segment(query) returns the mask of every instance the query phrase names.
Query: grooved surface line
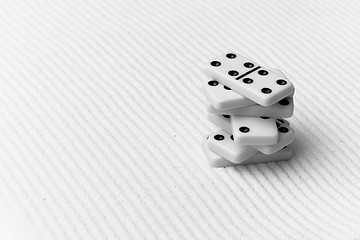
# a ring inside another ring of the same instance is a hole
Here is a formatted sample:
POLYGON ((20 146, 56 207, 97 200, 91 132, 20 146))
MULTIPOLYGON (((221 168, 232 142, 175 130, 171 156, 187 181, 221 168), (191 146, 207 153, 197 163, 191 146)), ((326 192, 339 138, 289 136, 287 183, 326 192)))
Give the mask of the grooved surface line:
POLYGON ((360 89, 359 85, 360 33, 360 2, 356 0, 311 1, 247 0, 238 1, 224 0, 88 0, 0 0, 0 216, 0 239, 28 239, 33 234, 35 239, 75 240, 162 239, 196 240, 207 239, 336 239, 347 240, 360 238, 360 89), (206 80, 201 64, 228 50, 238 52, 265 66, 281 68, 296 86, 294 115, 290 120, 296 133, 295 154, 291 161, 215 169, 209 168, 201 149, 200 138, 216 129, 206 120, 205 99, 200 90, 201 82, 206 80), (12 238, 4 238, 2 227, 12 238))

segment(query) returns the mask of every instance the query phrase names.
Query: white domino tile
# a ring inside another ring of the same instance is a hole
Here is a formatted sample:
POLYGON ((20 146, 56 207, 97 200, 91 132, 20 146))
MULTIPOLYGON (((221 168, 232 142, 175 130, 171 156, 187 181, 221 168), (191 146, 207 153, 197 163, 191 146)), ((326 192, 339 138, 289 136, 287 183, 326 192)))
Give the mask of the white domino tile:
POLYGON ((235 165, 238 164, 227 160, 209 149, 208 143, 208 139, 209 135, 202 140, 202 149, 206 158, 207 159, 210 166, 215 168, 222 167, 226 167, 235 165))
POLYGON ((294 108, 294 104, 293 97, 287 97, 270 106, 266 107, 257 104, 255 105, 248 106, 225 110, 220 110, 216 109, 210 104, 207 105, 207 110, 209 113, 220 114, 232 115, 251 116, 263 116, 277 118, 288 118, 292 116, 293 114, 294 108))
POLYGON ((268 155, 264 154, 260 152, 255 155, 252 157, 242 162, 241 164, 253 164, 270 162, 287 160, 291 158, 293 153, 293 144, 290 144, 284 148, 272 154, 268 155))
POLYGON ((278 132, 276 124, 276 119, 272 118, 264 117, 257 117, 235 116, 231 116, 232 132, 235 142, 244 145, 272 145, 278 143, 278 132))
POLYGON ((205 74, 210 78, 218 81, 247 98, 263 106, 269 106, 290 95, 294 88, 290 80, 283 76, 281 76, 274 72, 266 68, 262 67, 258 64, 238 54, 232 52, 228 52, 208 62, 204 69, 205 74))
POLYGON ((256 104, 255 102, 241 95, 227 87, 215 80, 210 80, 203 82, 202 89, 205 95, 213 107, 219 110, 223 110, 240 107, 243 107, 256 104))
MULTIPOLYGON (((202 90, 209 101, 214 108, 218 110, 225 110, 237 108, 244 107, 257 104, 255 102, 249 99, 234 91, 230 88, 224 85, 213 79, 208 80, 203 82, 202 86, 202 90)), ((270 69, 274 72, 280 76, 286 78, 283 72, 277 69, 270 69)), ((288 96, 293 97, 295 88, 293 92, 288 96)))
POLYGON ((241 145, 235 142, 230 134, 222 130, 220 130, 210 135, 208 140, 209 148, 212 151, 216 153, 229 161, 233 162, 234 163, 239 163, 249 158, 254 155, 259 151, 250 146, 245 145, 241 145))
POLYGON ((249 164, 264 163, 269 162, 286 160, 290 159, 292 155, 293 149, 292 145, 290 145, 272 154, 268 155, 264 154, 260 152, 256 153, 256 154, 240 163, 234 163, 230 161, 227 160, 209 149, 208 140, 209 135, 202 140, 202 149, 207 160, 210 166, 216 168, 233 166, 241 164, 249 164))
POLYGON ((293 142, 295 138, 295 135, 293 130, 290 126, 290 125, 286 120, 282 119, 277 119, 276 124, 277 122, 278 132, 279 138, 277 143, 274 145, 253 145, 254 148, 265 154, 272 154, 293 142))

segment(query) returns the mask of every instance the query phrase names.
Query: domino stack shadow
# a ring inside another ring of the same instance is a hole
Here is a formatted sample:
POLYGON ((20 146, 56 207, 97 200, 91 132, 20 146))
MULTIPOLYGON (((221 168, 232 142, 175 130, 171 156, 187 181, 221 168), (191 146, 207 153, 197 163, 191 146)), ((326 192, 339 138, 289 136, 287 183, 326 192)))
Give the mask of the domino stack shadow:
POLYGON ((293 152, 293 142, 295 138, 294 132, 288 121, 284 119, 292 116, 294 109, 294 87, 290 80, 278 69, 269 69, 261 66, 251 60, 233 52, 227 52, 208 62, 204 68, 204 72, 208 78, 202 85, 203 92, 208 100, 207 111, 208 120, 220 129, 204 137, 202 141, 202 148, 211 167, 225 167, 240 164, 251 164, 285 160, 290 159, 293 152))

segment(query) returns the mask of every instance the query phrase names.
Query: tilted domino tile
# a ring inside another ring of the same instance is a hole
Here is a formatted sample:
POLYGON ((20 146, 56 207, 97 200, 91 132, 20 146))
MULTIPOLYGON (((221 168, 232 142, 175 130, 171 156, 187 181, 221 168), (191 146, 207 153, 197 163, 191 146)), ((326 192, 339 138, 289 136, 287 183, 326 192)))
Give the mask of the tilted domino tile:
POLYGON ((215 109, 223 110, 238 107, 243 107, 256 104, 256 103, 245 97, 237 93, 226 86, 222 85, 218 81, 214 80, 209 80, 205 82, 204 81, 202 88, 203 91, 207 98, 215 109))
POLYGON ((216 153, 229 161, 233 162, 234 163, 239 163, 249 158, 254 155, 258 152, 257 150, 249 146, 236 144, 230 134, 222 130, 220 130, 210 135, 208 141, 208 145, 210 150, 216 153))
POLYGON ((292 155, 292 147, 291 145, 270 155, 266 155, 262 153, 258 152, 253 156, 246 160, 240 163, 234 163, 227 160, 209 149, 208 142, 208 140, 209 136, 206 136, 202 141, 202 148, 206 158, 208 161, 210 166, 215 168, 233 166, 241 164, 263 163, 266 162, 280 161, 290 159, 292 155))
POLYGON ((231 124, 230 115, 220 115, 209 113, 207 115, 208 120, 212 123, 218 127, 231 134, 232 132, 232 128, 231 124))
POLYGON ((235 142, 244 145, 275 145, 278 141, 278 132, 275 118, 263 117, 258 117, 236 116, 231 116, 232 131, 233 137, 235 142))
POLYGON ((289 122, 283 119, 277 119, 277 123, 279 138, 278 142, 274 145, 253 145, 251 146, 265 154, 272 154, 293 142, 295 138, 295 135, 293 130, 290 126, 289 122))
POLYGON ((266 107, 259 105, 258 104, 239 108, 224 110, 218 110, 209 104, 208 103, 207 110, 210 113, 225 115, 229 115, 252 116, 262 116, 278 118, 288 118, 292 116, 293 115, 294 107, 293 99, 292 97, 288 97, 288 98, 283 99, 276 103, 270 106, 266 107))
MULTIPOLYGON (((204 82, 203 81, 202 90, 207 98, 210 102, 213 107, 218 110, 226 110, 253 105, 257 104, 251 100, 232 90, 228 87, 222 84, 215 80, 208 80, 204 82)), ((276 69, 270 69, 274 72, 285 78, 285 76, 280 70, 276 69)), ((294 92, 294 88, 293 91, 289 96, 293 96, 294 92)))
POLYGON ((263 106, 269 106, 290 95, 294 89, 293 84, 288 79, 281 76, 266 68, 262 67, 256 63, 238 54, 232 52, 228 52, 207 63, 204 69, 205 74, 212 79, 215 79, 219 82, 237 92, 247 98, 263 106))

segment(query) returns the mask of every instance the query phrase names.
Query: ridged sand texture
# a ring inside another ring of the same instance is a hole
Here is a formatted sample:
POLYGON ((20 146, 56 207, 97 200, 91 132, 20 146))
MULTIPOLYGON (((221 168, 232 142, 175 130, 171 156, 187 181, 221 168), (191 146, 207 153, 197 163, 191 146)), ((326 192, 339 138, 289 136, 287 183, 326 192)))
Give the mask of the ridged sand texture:
POLYGON ((245 0, 241 1, 185 0, 181 1, 81 0, 66 1, 24 0, 1 1, 0 20, 0 208, 13 214, 2 214, 0 239, 8 239, 6 231, 22 239, 108 239, 313 239, 353 239, 360 236, 360 147, 359 70, 360 46, 359 18, 360 4, 356 0, 312 1, 245 0), (296 110, 291 120, 296 132, 296 153, 290 161, 216 170, 209 168, 202 154, 199 139, 213 128, 205 117, 205 99, 200 90, 201 83, 205 78, 200 69, 203 63, 230 48, 268 66, 282 68, 296 86, 296 110), (31 237, 42 233, 43 238, 31 237))

